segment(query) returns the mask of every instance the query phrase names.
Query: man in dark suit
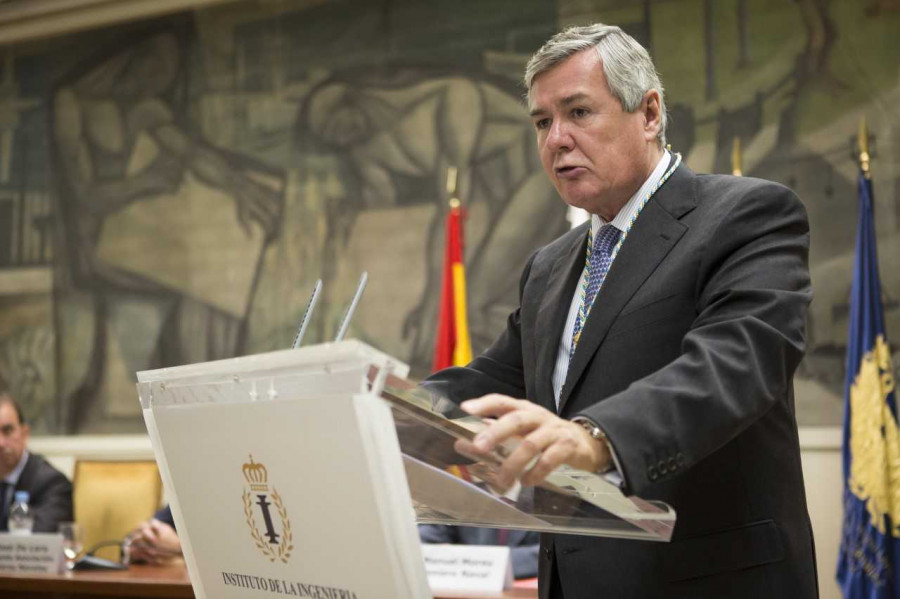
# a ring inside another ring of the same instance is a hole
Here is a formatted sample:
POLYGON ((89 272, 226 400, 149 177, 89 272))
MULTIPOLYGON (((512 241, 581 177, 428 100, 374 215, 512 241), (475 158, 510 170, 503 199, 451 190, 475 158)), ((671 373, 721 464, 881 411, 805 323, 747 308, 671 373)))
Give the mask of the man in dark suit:
POLYGON ((28 491, 30 508, 34 519, 33 532, 56 532, 60 522, 73 521, 72 486, 69 480, 39 455, 28 452, 27 446, 30 430, 23 418, 21 408, 5 388, 0 387, 0 532, 8 531, 8 511, 16 491, 28 491))
POLYGON ((565 203, 588 210, 591 220, 537 251, 526 264, 520 285, 520 304, 493 345, 467 366, 436 373, 467 412, 497 419, 465 449, 485 453, 510 436, 523 439, 501 468, 501 482, 536 484, 561 463, 621 480, 626 493, 671 504, 678 514, 672 541, 667 544, 580 536, 542 535, 539 578, 541 599, 652 598, 805 599, 818 596, 812 536, 805 499, 791 378, 805 350, 805 314, 812 294, 808 272, 808 224, 803 206, 790 190, 773 183, 748 178, 696 175, 664 149, 666 116, 662 85, 646 50, 616 27, 597 25, 566 30, 553 38, 530 60, 525 77, 541 162, 565 203))

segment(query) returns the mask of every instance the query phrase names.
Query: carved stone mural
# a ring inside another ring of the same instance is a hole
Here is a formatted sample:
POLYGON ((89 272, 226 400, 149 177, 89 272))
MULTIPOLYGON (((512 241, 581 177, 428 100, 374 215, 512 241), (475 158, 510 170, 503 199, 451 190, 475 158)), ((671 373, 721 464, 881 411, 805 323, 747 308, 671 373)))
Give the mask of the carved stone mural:
POLYGON ((810 314, 809 351, 797 379, 800 424, 838 424, 841 418, 844 344, 856 213, 855 170, 849 142, 863 113, 876 137, 875 184, 888 333, 900 341, 900 279, 894 267, 900 255, 900 181, 896 117, 900 16, 895 3, 846 0, 631 0, 466 0, 458 2, 249 0, 145 22, 113 27, 5 48, 0 76, 0 376, 23 402, 36 433, 135 432, 143 429, 133 384, 134 371, 284 348, 290 344, 315 279, 323 278, 325 290, 305 343, 332 339, 362 270, 370 272, 370 283, 349 333, 409 362, 416 377, 428 374, 436 322, 448 168, 458 168, 458 189, 467 213, 466 238, 470 323, 476 352, 492 341, 516 303, 519 272, 532 251, 567 228, 566 209, 541 171, 519 81, 525 62, 542 41, 563 26, 598 21, 619 24, 650 48, 667 88, 671 144, 696 171, 729 172, 733 139, 744 147, 744 174, 776 180, 794 188, 807 206, 812 228, 811 266, 817 295, 810 314))

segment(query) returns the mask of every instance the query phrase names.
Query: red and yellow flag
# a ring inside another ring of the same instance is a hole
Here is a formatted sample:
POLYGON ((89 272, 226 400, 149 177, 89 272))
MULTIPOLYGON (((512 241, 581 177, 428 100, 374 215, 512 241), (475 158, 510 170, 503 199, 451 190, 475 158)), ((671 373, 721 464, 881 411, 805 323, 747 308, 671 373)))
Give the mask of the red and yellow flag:
POLYGON ((460 366, 468 364, 472 358, 472 353, 467 320, 465 271, 462 257, 463 253, 462 210, 458 200, 453 200, 446 221, 446 235, 441 300, 438 321, 438 330, 435 345, 433 368, 438 370, 451 366, 460 366))

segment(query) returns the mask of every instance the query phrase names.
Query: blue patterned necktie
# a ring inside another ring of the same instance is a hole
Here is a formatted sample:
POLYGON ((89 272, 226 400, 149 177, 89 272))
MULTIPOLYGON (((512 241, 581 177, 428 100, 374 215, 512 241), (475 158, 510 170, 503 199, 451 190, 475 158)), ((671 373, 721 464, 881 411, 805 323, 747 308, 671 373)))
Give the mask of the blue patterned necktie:
POLYGON ((600 229, 596 238, 591 240, 590 255, 587 261, 588 276, 586 282, 582 289, 581 303, 573 331, 572 343, 570 349, 570 361, 579 340, 582 330, 595 298, 604 280, 611 265, 611 254, 619 239, 622 231, 610 224, 606 224, 600 229))

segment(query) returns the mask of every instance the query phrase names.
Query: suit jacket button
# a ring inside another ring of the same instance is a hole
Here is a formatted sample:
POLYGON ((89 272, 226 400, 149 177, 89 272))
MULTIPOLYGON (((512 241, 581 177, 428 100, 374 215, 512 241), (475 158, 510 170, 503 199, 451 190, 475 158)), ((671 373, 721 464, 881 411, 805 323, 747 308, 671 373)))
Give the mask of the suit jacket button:
POLYGON ((664 460, 660 460, 657 466, 658 471, 660 475, 664 475, 668 473, 668 470, 666 466, 666 461, 664 460))
POLYGON ((675 458, 674 457, 670 457, 667 462, 667 465, 670 472, 674 472, 678 467, 678 465, 675 458))
POLYGON ((651 481, 655 481, 658 477, 658 475, 656 467, 651 465, 648 469, 648 476, 651 481))
POLYGON ((683 453, 679 452, 678 452, 675 457, 676 460, 679 465, 684 465, 685 461, 685 459, 683 453))

